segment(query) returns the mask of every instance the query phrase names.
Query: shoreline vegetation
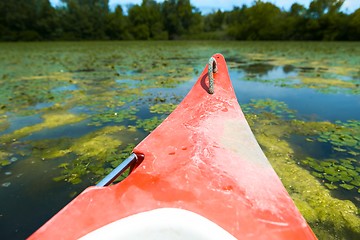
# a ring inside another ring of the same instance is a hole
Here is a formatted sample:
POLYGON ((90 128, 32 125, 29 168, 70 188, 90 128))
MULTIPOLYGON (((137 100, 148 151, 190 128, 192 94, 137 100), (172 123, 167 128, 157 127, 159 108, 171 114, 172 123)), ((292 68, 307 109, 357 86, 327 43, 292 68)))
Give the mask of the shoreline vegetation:
POLYGON ((235 7, 230 11, 224 11, 218 10, 205 15, 192 5, 190 0, 170 0, 159 3, 153 0, 143 0, 141 4, 128 5, 126 11, 119 5, 110 11, 108 0, 63 0, 60 6, 53 7, 49 0, 9 0, 0 2, 0 41, 49 41, 62 40, 66 41, 87 40, 263 40, 310 41, 360 41, 360 8, 350 14, 345 13, 340 10, 344 0, 313 0, 307 8, 295 2, 288 11, 282 9, 271 3, 257 0, 250 6, 235 7))

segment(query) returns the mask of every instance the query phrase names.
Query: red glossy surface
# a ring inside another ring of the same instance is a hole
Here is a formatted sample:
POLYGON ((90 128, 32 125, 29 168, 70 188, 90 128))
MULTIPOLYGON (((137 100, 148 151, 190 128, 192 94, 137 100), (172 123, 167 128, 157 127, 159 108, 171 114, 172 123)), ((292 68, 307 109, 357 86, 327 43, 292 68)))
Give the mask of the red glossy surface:
POLYGON ((214 55, 218 63, 218 72, 214 74, 215 80, 215 93, 211 95, 207 93, 208 88, 207 67, 203 72, 192 89, 183 101, 167 119, 135 148, 134 152, 145 156, 143 162, 122 182, 109 187, 89 187, 29 238, 32 239, 75 239, 116 220, 133 214, 158 208, 171 207, 186 209, 197 213, 211 220, 239 239, 315 239, 315 236, 297 209, 257 143, 247 123, 238 103, 230 81, 225 60, 221 54, 214 55))

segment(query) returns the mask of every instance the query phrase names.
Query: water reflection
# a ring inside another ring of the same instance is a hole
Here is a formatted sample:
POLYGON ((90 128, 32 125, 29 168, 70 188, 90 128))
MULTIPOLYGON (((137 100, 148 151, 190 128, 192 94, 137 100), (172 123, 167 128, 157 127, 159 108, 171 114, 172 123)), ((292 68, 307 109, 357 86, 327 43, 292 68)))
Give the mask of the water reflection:
POLYGON ((9 114, 9 120, 10 126, 5 130, 1 132, 0 131, 0 136, 6 134, 14 132, 14 131, 30 125, 34 125, 43 122, 43 120, 40 115, 41 114, 36 114, 28 116, 18 116, 15 114, 9 114))
POLYGON ((56 103, 50 102, 41 102, 43 103, 38 103, 35 105, 28 108, 31 110, 39 110, 43 109, 48 108, 54 105, 56 103))
POLYGON ((137 88, 139 83, 138 82, 138 81, 130 79, 116 79, 115 82, 120 86, 124 88, 137 88))
POLYGON ((62 86, 55 88, 50 91, 55 92, 71 91, 74 91, 79 89, 78 85, 76 84, 72 84, 70 85, 62 86))
POLYGON ((239 68, 244 70, 247 74, 251 75, 260 76, 268 75, 269 72, 275 68, 276 67, 272 65, 267 63, 254 63, 256 64, 252 64, 239 66, 239 68))
MULTIPOLYGON (((350 95, 338 93, 330 94, 320 93, 314 89, 304 88, 292 88, 277 86, 274 84, 264 84, 263 82, 255 81, 249 81, 247 78, 247 71, 235 70, 230 69, 229 73, 236 93, 239 101, 242 104, 248 103, 252 99, 258 99, 269 98, 281 101, 286 102, 291 109, 297 110, 299 117, 314 120, 323 120, 334 121, 338 120, 345 121, 349 119, 360 119, 360 111, 354 111, 354 109, 360 109, 360 99, 359 95, 350 95)), ((285 67, 271 67, 258 78, 268 81, 282 79, 297 76, 297 71, 284 70, 285 67)))
MULTIPOLYGON (((230 77, 233 81, 234 88, 240 103, 247 103, 252 99, 270 98, 281 101, 286 102, 291 109, 297 110, 299 117, 314 120, 322 120, 333 121, 340 120, 345 121, 349 119, 360 119, 360 111, 354 111, 354 109, 360 109, 360 99, 359 95, 353 95, 338 93, 319 93, 316 89, 306 88, 297 88, 287 87, 300 83, 300 72, 309 72, 317 70, 311 67, 304 67, 300 68, 292 65, 277 66, 264 62, 266 63, 243 63, 235 68, 229 68, 230 77), (282 83, 286 80, 286 85, 282 83)), ((353 77, 347 76, 336 75, 336 77, 342 80, 347 81, 353 80, 353 77)))

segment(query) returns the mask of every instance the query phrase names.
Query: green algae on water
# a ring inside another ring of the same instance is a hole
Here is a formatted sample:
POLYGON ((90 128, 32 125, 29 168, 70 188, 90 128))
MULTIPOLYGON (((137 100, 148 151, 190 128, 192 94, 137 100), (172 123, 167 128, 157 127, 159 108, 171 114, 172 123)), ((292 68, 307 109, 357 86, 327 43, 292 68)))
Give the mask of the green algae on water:
MULTIPOLYGON (((259 143, 262 147, 266 155, 288 191, 295 203, 318 237, 322 239, 336 239, 332 236, 339 234, 345 238, 352 239, 360 234, 360 219, 358 213, 358 207, 353 203, 347 200, 341 200, 331 196, 331 192, 340 190, 351 191, 354 197, 359 190, 357 186, 360 167, 357 165, 359 161, 349 157, 338 160, 334 159, 319 159, 309 156, 301 161, 299 161, 289 139, 293 134, 306 136, 311 136, 315 141, 309 142, 309 144, 315 144, 317 136, 321 136, 323 132, 333 131, 334 132, 339 129, 343 130, 344 124, 339 122, 337 124, 326 122, 309 122, 286 118, 286 113, 290 111, 283 104, 276 104, 281 106, 281 111, 277 111, 275 107, 269 107, 271 100, 262 100, 258 101, 253 101, 249 104, 245 106, 246 117, 259 143), (313 171, 309 172, 305 167, 308 167, 313 171)), ((351 122, 351 126, 357 128, 357 123, 351 122)), ((348 147, 355 147, 351 142, 348 147)), ((350 131, 357 131, 355 130, 350 127, 350 131)), ((333 146, 334 142, 327 143, 333 146)))
POLYGON ((11 161, 9 159, 10 155, 6 152, 4 152, 0 150, 0 167, 3 167, 11 164, 11 161))
POLYGON ((148 119, 142 120, 137 120, 136 122, 136 126, 139 128, 143 128, 145 131, 150 132, 154 130, 157 126, 161 124, 164 119, 159 118, 156 116, 153 117, 148 119))
POLYGON ((139 110, 134 106, 130 106, 129 108, 125 109, 119 110, 115 108, 113 109, 109 109, 103 112, 98 112, 100 113, 95 114, 91 117, 91 121, 88 125, 93 125, 100 126, 105 123, 110 123, 108 122, 116 123, 120 123, 124 121, 125 120, 136 120, 136 114, 139 110))
POLYGON ((150 107, 150 111, 151 113, 164 114, 170 114, 177 106, 177 105, 170 103, 168 104, 165 103, 161 104, 157 104, 153 105, 150 107))
MULTIPOLYGON (((123 157, 121 147, 124 142, 120 139, 124 136, 128 135, 126 126, 113 126, 111 127, 106 127, 82 137, 75 142, 70 146, 63 147, 59 146, 53 148, 43 157, 47 159, 61 157, 67 155, 72 155, 75 157, 72 161, 63 163, 58 166, 61 170, 62 168, 61 175, 53 179, 56 181, 65 181, 73 184, 77 184, 81 182, 83 177, 91 175, 98 177, 102 177, 109 173, 114 165, 123 157), (106 166, 107 163, 112 166, 106 166)), ((126 147, 124 149, 129 150, 126 147)))
POLYGON ((256 100, 252 99, 249 104, 246 104, 242 106, 244 113, 255 113, 267 112, 275 114, 279 116, 290 118, 294 118, 295 116, 295 111, 288 108, 288 106, 283 102, 271 99, 258 99, 256 100))
POLYGON ((19 139, 23 137, 27 136, 33 133, 38 132, 44 129, 54 128, 65 125, 76 123, 82 121, 88 117, 84 115, 76 115, 71 113, 65 112, 56 112, 54 113, 48 113, 43 115, 42 118, 45 120, 41 123, 30 126, 27 126, 20 129, 16 130, 12 133, 3 135, 4 136, 0 136, 0 140, 6 142, 7 142, 13 139, 19 139))

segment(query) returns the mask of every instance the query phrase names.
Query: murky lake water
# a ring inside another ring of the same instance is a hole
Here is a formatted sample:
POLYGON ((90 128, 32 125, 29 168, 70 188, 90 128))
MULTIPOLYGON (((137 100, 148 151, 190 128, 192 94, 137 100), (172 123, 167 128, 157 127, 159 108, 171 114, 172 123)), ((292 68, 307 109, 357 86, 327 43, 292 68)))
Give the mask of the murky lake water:
POLYGON ((230 75, 240 104, 258 141, 298 207, 320 239, 360 239, 360 162, 360 43, 206 42, 109 42, 65 43, 55 42, 51 43, 0 43, 0 230, 2 239, 22 239, 34 231, 89 185, 93 185, 120 163, 139 142, 169 114, 189 91, 212 54, 220 51, 227 60, 230 75))

